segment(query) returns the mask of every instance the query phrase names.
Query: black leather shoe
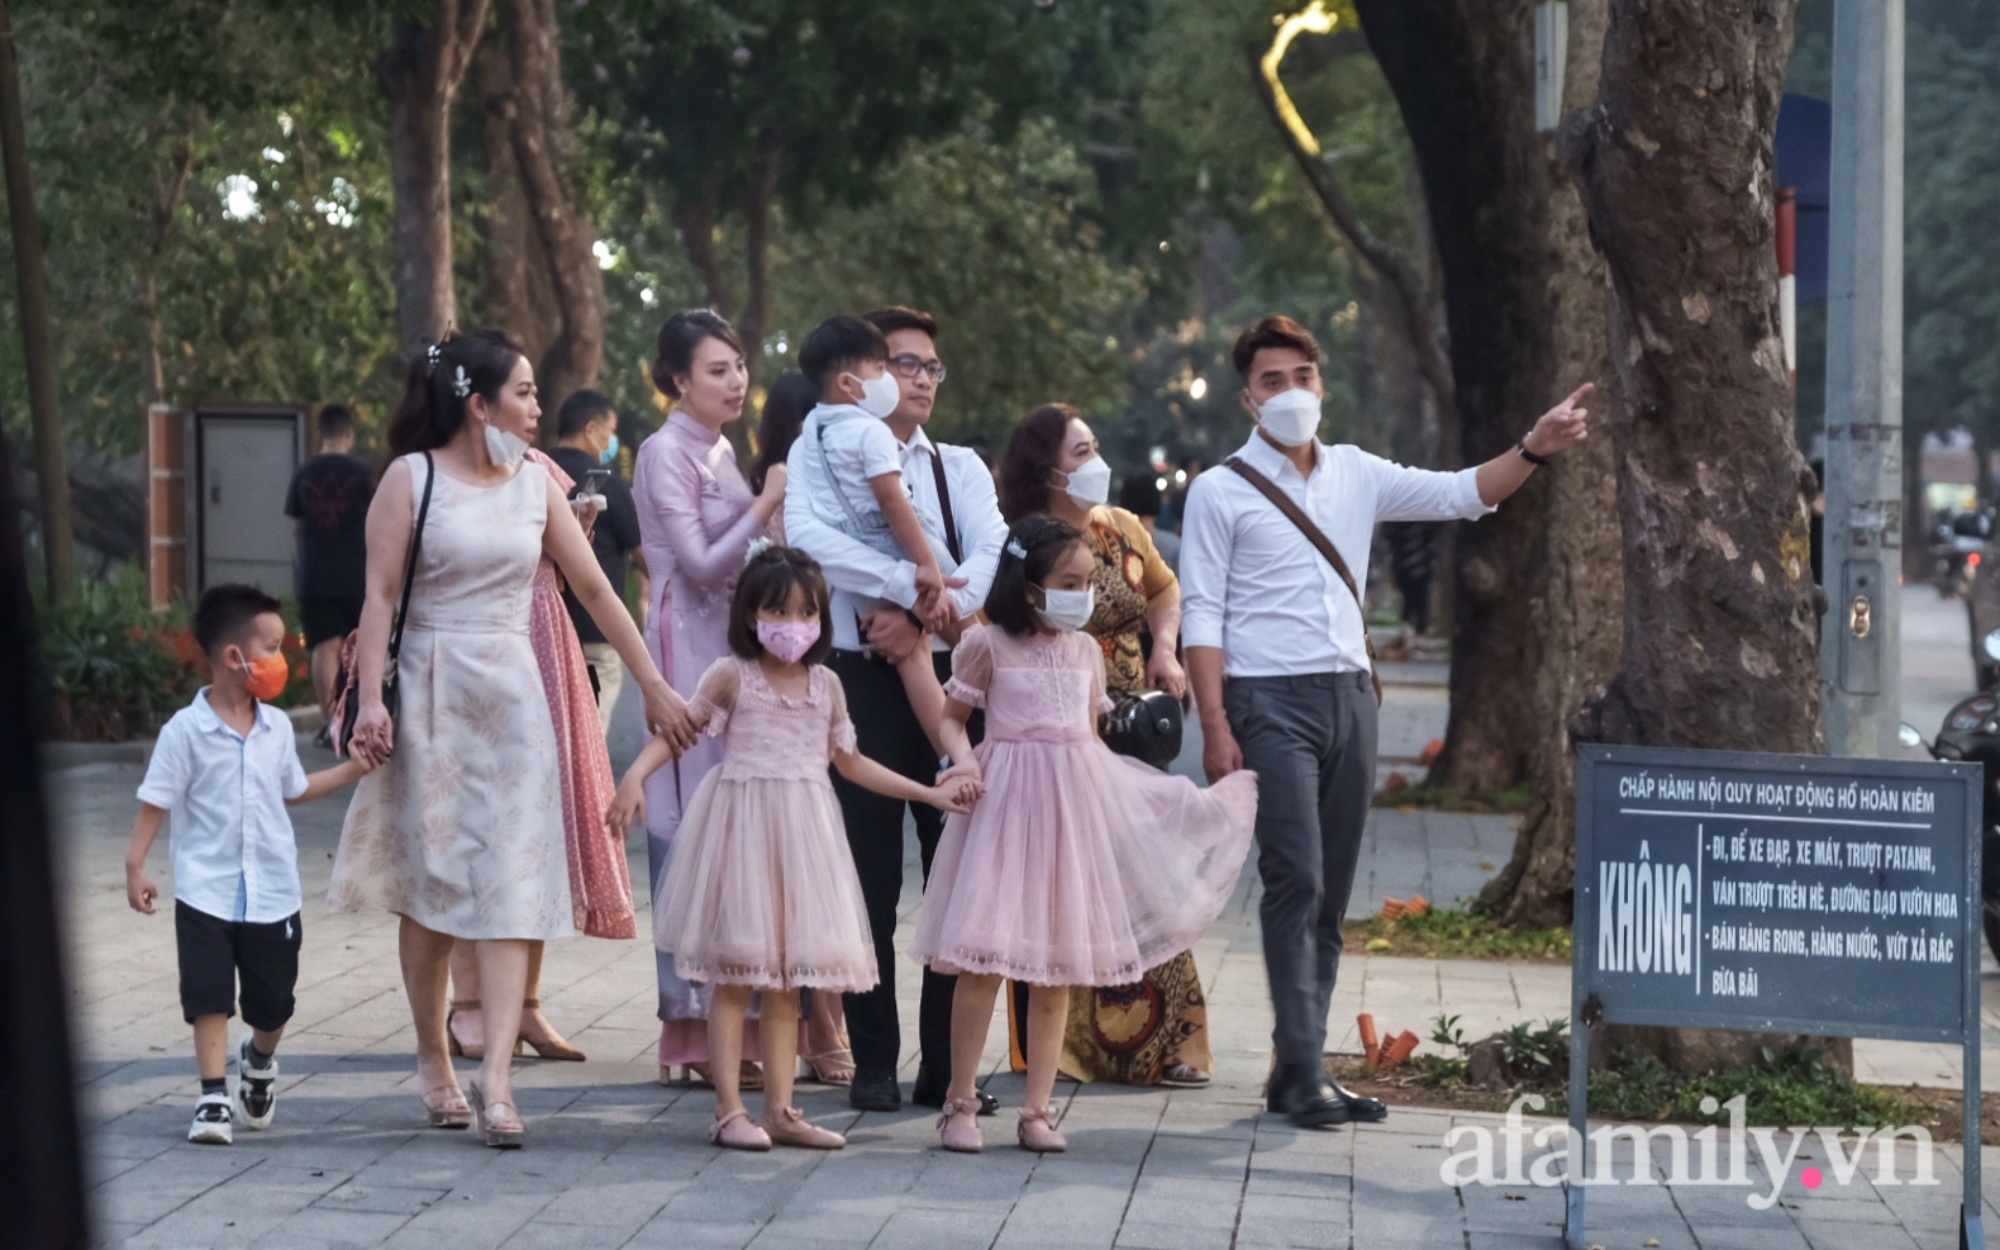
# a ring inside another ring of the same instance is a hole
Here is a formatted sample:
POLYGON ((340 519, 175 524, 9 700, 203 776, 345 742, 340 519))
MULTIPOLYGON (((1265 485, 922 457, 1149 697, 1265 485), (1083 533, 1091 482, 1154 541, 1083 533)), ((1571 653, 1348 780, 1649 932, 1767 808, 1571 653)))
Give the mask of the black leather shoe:
MULTIPOLYGON (((946 1104, 948 1091, 948 1081, 937 1078, 929 1066, 920 1063, 912 1091, 911 1102, 916 1105, 940 1109, 946 1104)), ((998 1098, 979 1089, 976 1093, 980 1106, 978 1116, 990 1116, 997 1114, 999 1107, 998 1098)))
POLYGON ((1334 1084, 1317 1064, 1279 1065, 1268 1088, 1267 1109, 1284 1114, 1297 1126, 1312 1128, 1329 1128, 1348 1123, 1351 1118, 1348 1106, 1340 1097, 1334 1084))
POLYGON ((1334 1096, 1346 1106, 1350 1120, 1359 1123, 1378 1123, 1387 1119, 1388 1106, 1379 1099, 1355 1094, 1329 1079, 1327 1083, 1331 1086, 1334 1096))
POLYGON ((862 1069, 857 1072, 849 1090, 850 1105, 857 1110, 891 1112, 900 1110, 902 1103, 901 1091, 893 1070, 876 1070, 862 1069))

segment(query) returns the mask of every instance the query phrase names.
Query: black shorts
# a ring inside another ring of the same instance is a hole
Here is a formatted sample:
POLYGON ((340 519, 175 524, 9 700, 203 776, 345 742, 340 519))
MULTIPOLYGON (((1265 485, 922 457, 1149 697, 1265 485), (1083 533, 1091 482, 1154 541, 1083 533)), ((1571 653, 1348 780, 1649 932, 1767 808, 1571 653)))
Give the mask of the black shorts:
POLYGON ((364 604, 364 598, 310 596, 299 598, 299 609, 302 628, 309 650, 323 643, 342 639, 358 627, 364 604))
POLYGON ((303 925, 297 913, 285 920, 264 924, 221 920, 176 900, 175 917, 181 1001, 188 1024, 205 1015, 234 1016, 240 978, 242 1018, 254 1029, 275 1030, 286 1024, 293 1014, 303 925))

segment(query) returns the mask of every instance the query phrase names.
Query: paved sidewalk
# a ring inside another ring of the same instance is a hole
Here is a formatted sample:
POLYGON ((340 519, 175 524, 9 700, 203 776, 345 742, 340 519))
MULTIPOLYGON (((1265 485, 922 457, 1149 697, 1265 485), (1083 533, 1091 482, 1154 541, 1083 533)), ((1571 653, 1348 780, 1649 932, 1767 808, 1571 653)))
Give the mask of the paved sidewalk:
MULTIPOLYGON (((532 1145, 517 1154, 482 1151, 462 1134, 422 1130, 390 919, 327 915, 320 903, 346 799, 295 810, 308 903, 299 1013, 282 1049, 281 1105, 273 1129, 219 1149, 184 1142, 195 1086, 189 1040, 177 1006, 171 921, 126 910, 121 865, 139 767, 100 763, 51 775, 66 851, 73 1005, 100 1243, 152 1247, 562 1247, 1111 1247, 1552 1248, 1560 1245, 1561 1191, 1443 1183, 1451 1129, 1498 1125, 1496 1117, 1398 1109, 1387 1124, 1312 1134, 1259 1111, 1270 1029, 1251 870, 1196 956, 1208 984, 1218 1081, 1200 1092, 1063 1086, 1072 1151, 1041 1159, 1012 1148, 1011 1109, 987 1123, 990 1152, 974 1159, 937 1152, 930 1113, 855 1114, 835 1090, 801 1087, 807 1114, 853 1136, 841 1154, 731 1155, 704 1144, 710 1097, 656 1084, 651 946, 583 940, 551 944, 543 989, 550 1015, 591 1057, 584 1065, 522 1061, 517 1082, 532 1145)), ((1590 1236, 1605 1247, 1943 1247, 1955 1244, 1956 1149, 1939 1148, 1936 1188, 1874 1186, 1865 1175, 1809 1193, 1793 1175, 1778 1206, 1760 1214, 1735 1190, 1680 1185, 1592 1190, 1590 1236)), ((1468 1034, 1567 1011, 1566 968, 1415 960, 1355 954, 1346 961, 1330 1044, 1349 1050, 1357 1010, 1424 1035, 1440 1010, 1461 1015, 1468 1034)), ((1504 818, 1375 812, 1354 907, 1417 891, 1444 903, 1470 893, 1506 859, 1512 830, 1504 818)), ((1434 686, 1392 686, 1384 754, 1436 737, 1444 708, 1434 686)), ((1020 1102, 1021 1078, 1001 1072, 987 1086, 1010 1107, 1020 1102)), ((915 968, 901 961, 898 990, 914 1018, 915 968)), ((2000 1209, 1988 1204, 1989 1245, 2000 1245, 2000 1209)), ((1002 1037, 994 1030, 987 1062, 1000 1067, 1002 1037)), ((629 726, 614 742, 621 755, 634 749, 629 726)))

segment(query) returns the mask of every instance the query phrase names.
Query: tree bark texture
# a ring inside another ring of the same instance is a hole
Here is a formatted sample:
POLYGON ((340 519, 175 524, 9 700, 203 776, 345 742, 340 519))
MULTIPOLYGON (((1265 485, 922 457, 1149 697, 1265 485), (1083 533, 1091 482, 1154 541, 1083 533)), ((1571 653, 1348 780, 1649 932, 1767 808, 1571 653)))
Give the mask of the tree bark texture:
MULTIPOLYGON (((1813 754, 1823 750, 1816 599, 1809 563, 1808 504, 1811 476, 1795 444, 1792 395, 1780 337, 1776 270, 1773 136, 1796 8, 1791 0, 1722 5, 1695 0, 1614 0, 1604 46, 1599 104, 1566 120, 1561 142, 1610 277, 1609 329, 1627 601, 1618 675, 1573 723, 1578 741, 1813 754)), ((1607 1043, 1649 1051, 1682 1071, 1753 1061, 1763 1046, 1792 1041, 1698 1029, 1607 1029, 1607 1043)), ((1852 1069, 1851 1042, 1817 1039, 1834 1064, 1852 1069)))
POLYGON ((1795 444, 1790 386, 1780 338, 1774 241, 1773 136, 1795 8, 1790 0, 1720 7, 1693 0, 1615 0, 1605 46, 1600 105, 1565 123, 1564 146, 1612 281, 1609 326, 1619 447, 1618 497, 1628 587, 1620 672, 1577 725, 1582 740, 1677 747, 1804 752, 1822 750, 1816 613, 1809 564, 1807 495, 1811 476, 1795 444))
POLYGON ((438 0, 437 17, 429 27, 407 18, 397 21, 391 46, 378 67, 378 77, 389 106, 389 139, 395 207, 393 241, 399 348, 407 360, 456 322, 450 182, 450 110, 483 34, 490 0, 438 0))
POLYGON ((476 89, 482 102, 482 148, 484 160, 486 212, 481 219, 485 250, 485 321, 509 331, 534 360, 539 361, 561 330, 556 301, 549 282, 548 269, 518 173, 506 100, 514 89, 510 58, 505 50, 490 43, 482 48, 475 63, 476 89))
POLYGON ((0 162, 4 162, 12 247, 15 257, 17 292, 35 446, 35 457, 42 498, 42 537, 48 592, 52 603, 65 603, 77 593, 77 578, 65 444, 60 413, 42 235, 33 195, 11 13, 6 0, 0 0, 0 162))
POLYGON ((603 355, 607 302, 602 273, 592 250, 597 237, 568 183, 566 165, 568 112, 560 65, 560 32, 552 0, 506 0, 514 89, 507 99, 509 128, 517 172, 556 305, 558 332, 540 356, 537 371, 540 389, 550 405, 560 404, 573 390, 595 386, 603 355))
MULTIPOLYGON (((1473 465, 1510 450, 1541 413, 1583 381, 1604 380, 1604 274, 1581 229, 1581 208, 1546 138, 1533 125, 1533 5, 1525 0, 1357 0, 1361 23, 1399 105, 1419 164, 1442 278, 1462 462, 1473 465)), ((1600 417, 1610 396, 1601 391, 1589 404, 1598 413, 1597 434, 1539 473, 1495 515, 1454 529, 1451 721, 1431 782, 1466 791, 1529 783, 1536 798, 1514 857, 1487 901, 1513 923, 1561 923, 1569 913, 1573 793, 1567 721, 1615 667, 1622 595, 1609 433, 1600 417)), ((1585 102, 1595 89, 1594 54, 1603 26, 1604 0, 1572 0, 1568 95, 1585 102)))

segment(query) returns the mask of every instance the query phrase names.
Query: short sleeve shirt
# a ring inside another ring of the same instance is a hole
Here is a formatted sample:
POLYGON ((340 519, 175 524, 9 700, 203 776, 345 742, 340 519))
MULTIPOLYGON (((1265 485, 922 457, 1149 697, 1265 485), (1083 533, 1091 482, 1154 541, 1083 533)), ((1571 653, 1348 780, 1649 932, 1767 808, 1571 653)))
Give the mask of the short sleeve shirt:
POLYGON ((802 457, 807 467, 806 481, 789 483, 791 489, 805 488, 814 505, 829 523, 839 526, 846 522, 849 509, 859 518, 881 517, 881 509, 869 482, 879 475, 903 472, 901 447, 886 422, 852 405, 821 405, 809 415, 817 424, 809 423, 796 448, 795 462, 802 457), (831 472, 832 481, 821 481, 819 447, 825 448, 825 468, 831 472))
POLYGON ((294 474, 285 503, 285 514, 298 521, 296 590, 299 598, 365 598, 366 577, 366 519, 373 492, 373 477, 366 465, 352 456, 324 454, 307 461, 294 474))
POLYGON ((302 909, 295 833, 284 803, 303 794, 309 784, 297 751, 292 723, 283 711, 258 703, 257 721, 247 737, 241 736, 216 714, 205 687, 161 729, 137 799, 168 811, 175 899, 217 919, 261 924, 282 921, 302 909))

